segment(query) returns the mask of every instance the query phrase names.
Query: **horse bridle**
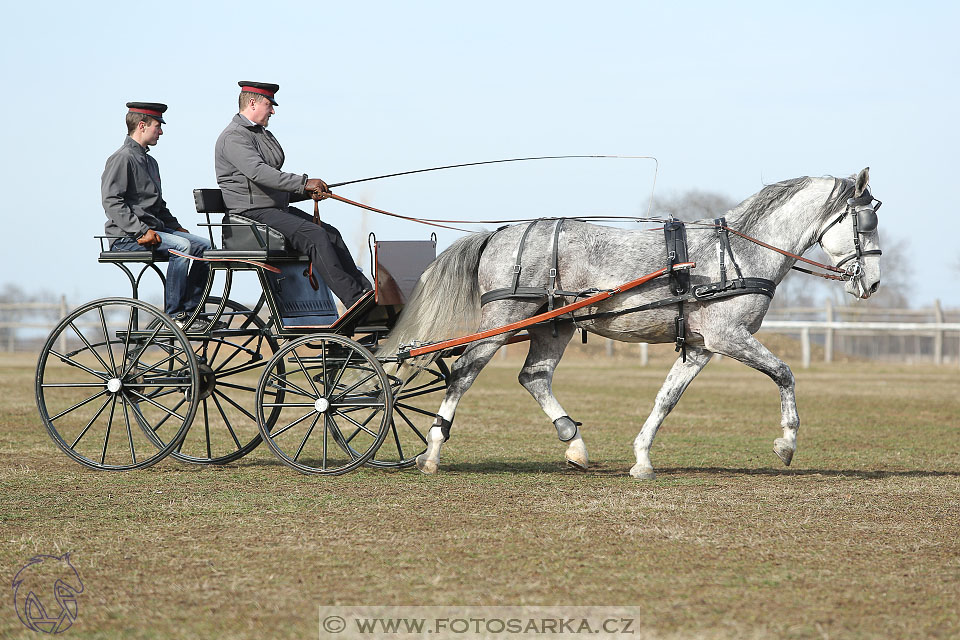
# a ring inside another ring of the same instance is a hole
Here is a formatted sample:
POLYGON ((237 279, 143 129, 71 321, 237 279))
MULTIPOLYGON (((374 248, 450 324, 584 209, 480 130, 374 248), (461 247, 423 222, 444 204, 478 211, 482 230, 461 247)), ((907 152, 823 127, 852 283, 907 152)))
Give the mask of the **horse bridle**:
POLYGON ((855 261, 851 269, 843 271, 849 275, 847 279, 859 281, 863 274, 862 257, 870 255, 882 255, 882 251, 878 249, 864 251, 861 242, 861 234, 877 231, 878 223, 877 211, 883 202, 874 198, 868 186, 860 196, 848 199, 845 209, 822 229, 815 240, 822 246, 822 239, 828 231, 849 215, 852 221, 853 231, 854 252, 838 261, 836 267, 841 270, 843 265, 852 260, 855 261))

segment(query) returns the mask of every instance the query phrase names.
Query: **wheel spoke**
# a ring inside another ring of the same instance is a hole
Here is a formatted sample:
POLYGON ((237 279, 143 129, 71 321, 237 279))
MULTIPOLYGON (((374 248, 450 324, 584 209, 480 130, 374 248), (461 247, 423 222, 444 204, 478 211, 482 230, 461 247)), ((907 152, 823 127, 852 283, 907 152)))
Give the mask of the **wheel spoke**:
POLYGON ((101 458, 100 460, 101 466, 105 461, 109 437, 116 405, 116 395, 113 395, 109 417, 103 445, 101 458))
MULTIPOLYGON (((217 398, 217 394, 215 391, 212 397, 217 408, 231 436, 235 443, 238 450, 242 448, 242 446, 222 406, 217 398)), ((227 396, 223 395, 224 399, 231 401, 227 396)), ((245 414, 246 410, 241 409, 245 414)), ((210 456, 208 450, 208 458, 210 456)), ((256 422, 255 417, 253 422, 256 422)))
POLYGON ((330 389, 335 390, 339 384, 341 379, 354 355, 354 351, 351 349, 346 358, 342 367, 339 371, 337 375, 335 380, 331 383, 330 389))
POLYGON ((224 382, 218 379, 216 383, 217 388, 224 387, 255 393, 257 388, 237 384, 224 382))
POLYGON ((127 329, 126 335, 124 341, 123 358, 124 363, 128 362, 126 359, 129 352, 130 335, 131 336, 133 329, 134 307, 131 306, 129 311, 127 329))
POLYGON ((321 415, 318 413, 314 419, 311 425, 304 436, 301 442, 293 459, 295 461, 297 461, 309 437, 316 425, 321 415))
POLYGON ((254 422, 257 423, 257 418, 251 413, 228 396, 214 389, 214 396, 219 395, 228 402, 234 407, 245 415, 254 422))
POLYGON ((271 432, 270 435, 271 439, 273 439, 280 435, 284 432, 312 415, 316 411, 312 411, 307 413, 301 417, 290 423, 278 430, 271 432))
POLYGON ((104 312, 103 311, 103 306, 97 306, 104 336, 105 343, 107 346, 109 359, 112 366, 111 371, 117 371, 115 360, 113 356, 110 337, 107 329, 104 312))
POLYGON ((342 398, 360 386, 364 384, 376 376, 376 372, 369 375, 365 378, 357 382, 342 392, 336 397, 342 398))
POLYGON ((403 408, 413 412, 418 413, 425 416, 431 417, 435 417, 437 413, 433 412, 427 411, 418 407, 410 405, 403 403, 395 402, 395 407, 403 408))
POLYGON ((397 430, 395 420, 391 424, 391 430, 393 435, 397 450, 399 458, 403 460, 405 456, 404 456, 402 447, 397 430))
POLYGON ((111 397, 107 397, 104 402, 71 445, 70 448, 74 450, 76 446, 92 425, 102 413, 108 404, 110 403, 111 397))
POLYGON ((98 393, 76 404, 69 408, 62 411, 56 415, 50 418, 51 423, 66 414, 71 412, 76 409, 109 392, 105 388, 98 393))
POLYGON ((69 365, 73 366, 85 371, 106 382, 109 378, 109 372, 105 372, 101 373, 87 367, 67 356, 63 355, 52 349, 51 348, 50 353, 69 365))
POLYGON ((324 414, 328 416, 331 427, 331 434, 336 442, 354 461, 359 457, 357 453, 353 448, 349 446, 349 440, 344 437, 342 432, 336 422, 333 416, 329 414, 324 414))
MULTIPOLYGON (((145 369, 139 370, 132 376, 134 377, 142 376, 147 373, 155 370, 168 362, 177 358, 183 350, 178 350, 178 353, 172 353, 168 356, 145 369)), ((130 376, 133 372, 128 370, 124 376, 130 376)), ((181 366, 187 363, 180 361, 181 366)), ((131 366, 134 362, 130 362, 131 366)))
MULTIPOLYGON (((401 411, 395 410, 393 415, 395 416, 399 415, 408 426, 417 436, 424 444, 427 444, 427 439, 411 420, 401 411)), ((434 414, 428 414, 431 415, 436 415, 434 414)))
POLYGON ((365 400, 356 400, 332 403, 330 406, 338 409, 342 407, 353 407, 357 408, 374 407, 380 407, 384 405, 384 401, 377 399, 365 400))
MULTIPOLYGON (((338 415, 355 425, 359 430, 363 430, 371 436, 375 438, 377 437, 377 434, 370 430, 365 426, 373 417, 377 412, 373 412, 370 417, 367 418, 362 424, 354 420, 350 417, 343 414, 337 411, 333 412, 338 415)), ((355 434, 354 434, 350 436, 351 441, 355 434)))
MULTIPOLYGON (((307 370, 302 361, 297 353, 296 348, 295 348, 290 351, 300 367, 304 375, 307 379, 311 386, 313 390, 315 395, 314 397, 318 397, 321 395, 314 382, 312 377, 307 370)), ((325 341, 322 342, 325 344, 325 341)))
MULTIPOLYGON (((289 385, 296 394, 315 399, 318 397, 305 391, 295 384, 286 379, 279 376, 271 372, 270 376, 284 385, 289 385)), ((278 386, 278 389, 285 391, 290 391, 283 386, 278 386)))
POLYGON ((121 394, 120 396, 122 404, 126 430, 128 437, 128 441, 133 464, 137 463, 130 422, 127 401, 125 397, 121 394))
MULTIPOLYGON (((84 344, 96 358, 107 372, 114 373, 114 371, 103 359, 88 340, 85 337, 75 325, 72 321, 68 325, 74 331, 84 344)), ((105 338, 105 344, 110 348, 109 338, 105 338)))
POLYGON ((134 364, 139 361, 140 357, 142 356, 146 349, 153 341, 159 333, 163 326, 163 322, 158 322, 157 326, 153 331, 149 338, 140 346, 139 350, 133 358, 126 364, 121 376, 122 378, 127 376, 134 364))
POLYGON ((166 407, 143 395, 135 391, 131 390, 129 392, 138 397, 159 409, 163 411, 171 416, 176 417, 182 420, 185 420, 185 417, 178 414, 174 410, 172 411, 166 407))

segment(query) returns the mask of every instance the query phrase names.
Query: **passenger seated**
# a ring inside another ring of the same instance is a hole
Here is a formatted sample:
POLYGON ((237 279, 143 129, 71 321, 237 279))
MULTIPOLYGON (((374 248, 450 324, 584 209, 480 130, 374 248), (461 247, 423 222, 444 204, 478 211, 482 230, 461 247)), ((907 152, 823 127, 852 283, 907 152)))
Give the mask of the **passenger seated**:
POLYGON ((159 103, 129 102, 126 120, 128 134, 120 148, 107 159, 101 179, 102 204, 107 218, 105 234, 120 238, 111 241, 111 251, 155 251, 169 260, 166 278, 164 312, 172 317, 184 331, 195 328, 185 326, 188 318, 200 303, 209 271, 207 263, 169 254, 170 249, 194 256, 201 256, 212 246, 207 239, 188 232, 170 212, 162 196, 158 162, 148 154, 149 147, 157 144, 165 122, 162 116, 168 106, 159 103))

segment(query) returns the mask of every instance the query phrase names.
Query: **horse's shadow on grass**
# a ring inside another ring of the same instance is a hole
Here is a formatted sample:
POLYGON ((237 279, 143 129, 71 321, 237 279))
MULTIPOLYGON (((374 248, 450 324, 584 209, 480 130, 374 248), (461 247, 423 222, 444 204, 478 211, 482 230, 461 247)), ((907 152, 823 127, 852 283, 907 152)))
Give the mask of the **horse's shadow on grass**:
MULTIPOLYGON (((793 469, 769 467, 757 468, 715 467, 662 467, 657 469, 658 478, 665 479, 681 477, 705 477, 763 476, 776 477, 805 476, 877 480, 887 478, 919 478, 960 477, 960 471, 845 469, 793 469)), ((620 476, 629 477, 629 466, 614 464, 592 463, 587 470, 581 471, 556 462, 518 461, 467 463, 452 463, 441 468, 441 472, 473 473, 478 474, 552 474, 613 477, 620 476)))

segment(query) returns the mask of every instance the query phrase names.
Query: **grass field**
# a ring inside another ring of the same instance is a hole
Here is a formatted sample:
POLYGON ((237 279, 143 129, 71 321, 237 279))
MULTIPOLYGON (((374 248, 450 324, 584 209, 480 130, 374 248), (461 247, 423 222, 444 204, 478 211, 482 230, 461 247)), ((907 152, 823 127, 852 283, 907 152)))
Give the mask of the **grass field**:
MULTIPOLYGON (((85 585, 76 622, 63 638, 317 638, 317 605, 631 605, 644 611, 636 637, 787 638, 960 638, 960 374, 955 368, 926 369, 852 362, 795 371, 802 426, 794 466, 784 469, 770 448, 779 431, 779 393, 766 377, 727 359, 711 364, 690 388, 661 431, 652 451, 658 479, 644 484, 630 479, 631 444, 667 371, 669 354, 658 350, 644 369, 625 359, 574 357, 561 364, 556 385, 558 396, 582 428, 594 465, 584 474, 566 469, 553 427, 517 382, 520 350, 494 360, 461 405, 451 440, 442 452, 440 475, 365 470, 334 479, 303 476, 273 460, 264 446, 237 463, 215 468, 166 461, 143 471, 108 473, 83 469, 56 449, 38 419, 32 390, 33 357, 19 356, 0 359, 0 488, 0 562, 8 583, 32 555, 70 553, 85 585)), ((0 638, 34 637, 17 619, 11 590, 0 607, 0 638)))

